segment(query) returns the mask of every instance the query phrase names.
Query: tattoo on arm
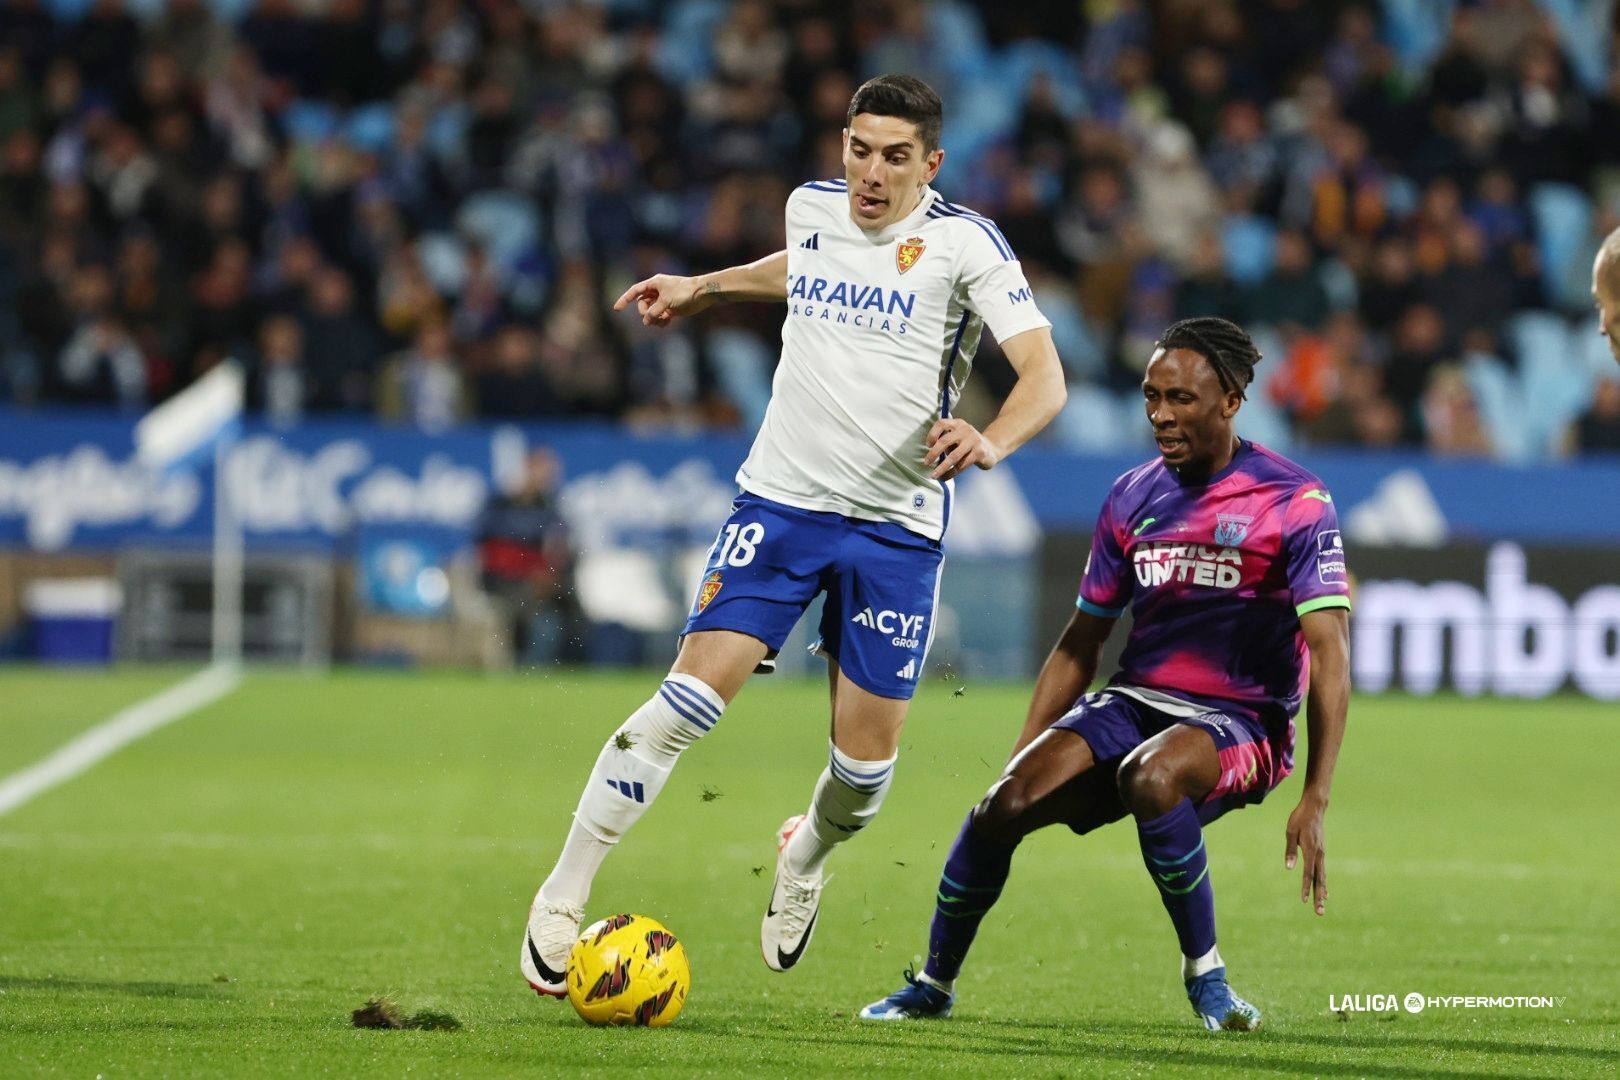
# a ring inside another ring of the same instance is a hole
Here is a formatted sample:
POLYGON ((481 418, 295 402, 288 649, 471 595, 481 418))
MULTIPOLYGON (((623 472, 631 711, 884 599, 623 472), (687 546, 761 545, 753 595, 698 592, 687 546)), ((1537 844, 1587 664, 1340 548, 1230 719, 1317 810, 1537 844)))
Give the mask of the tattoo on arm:
POLYGON ((711 279, 705 283, 703 290, 705 294, 717 296, 721 293, 721 289, 716 280, 711 279))

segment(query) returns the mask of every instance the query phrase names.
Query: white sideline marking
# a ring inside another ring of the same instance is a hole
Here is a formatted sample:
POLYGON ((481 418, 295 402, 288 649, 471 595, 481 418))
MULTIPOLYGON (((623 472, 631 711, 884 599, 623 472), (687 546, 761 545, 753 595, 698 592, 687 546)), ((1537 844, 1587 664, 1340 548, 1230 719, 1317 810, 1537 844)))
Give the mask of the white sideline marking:
POLYGON ((73 779, 127 745, 231 693, 242 681, 239 667, 216 664, 155 695, 126 708, 68 742, 46 758, 0 781, 0 817, 43 793, 73 779))

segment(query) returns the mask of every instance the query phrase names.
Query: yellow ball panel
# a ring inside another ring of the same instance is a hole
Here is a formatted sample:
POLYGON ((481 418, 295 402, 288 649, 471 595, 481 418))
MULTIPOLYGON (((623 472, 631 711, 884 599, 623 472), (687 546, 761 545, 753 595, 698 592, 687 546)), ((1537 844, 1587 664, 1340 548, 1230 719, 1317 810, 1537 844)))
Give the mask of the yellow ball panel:
POLYGON ((662 924, 644 916, 625 914, 602 919, 584 930, 570 953, 567 977, 568 996, 577 1013, 590 1024, 599 1025, 665 1026, 679 1016, 690 989, 690 965, 683 945, 662 924))

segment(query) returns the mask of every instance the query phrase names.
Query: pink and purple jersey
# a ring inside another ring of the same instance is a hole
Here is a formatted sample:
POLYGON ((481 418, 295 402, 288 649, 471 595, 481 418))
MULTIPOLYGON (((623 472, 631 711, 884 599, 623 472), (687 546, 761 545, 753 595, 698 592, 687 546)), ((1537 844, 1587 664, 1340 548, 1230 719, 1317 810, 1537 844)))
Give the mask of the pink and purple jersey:
POLYGON ((1264 718, 1292 717, 1299 709, 1304 688, 1306 649, 1299 618, 1314 609, 1351 606, 1345 556, 1331 495, 1313 474, 1258 444, 1242 441, 1231 463, 1204 484, 1185 484, 1158 458, 1123 475, 1114 484, 1100 512, 1080 592, 1079 608, 1097 616, 1118 617, 1129 607, 1134 619, 1113 687, 1136 687, 1211 709, 1241 709, 1264 718))

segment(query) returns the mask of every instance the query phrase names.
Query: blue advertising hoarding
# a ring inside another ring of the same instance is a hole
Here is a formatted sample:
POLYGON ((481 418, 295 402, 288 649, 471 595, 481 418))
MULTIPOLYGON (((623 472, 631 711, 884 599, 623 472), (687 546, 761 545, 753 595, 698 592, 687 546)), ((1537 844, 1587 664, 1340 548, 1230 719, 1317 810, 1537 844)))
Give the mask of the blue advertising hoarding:
MULTIPOLYGON (((724 515, 749 439, 740 435, 640 435, 606 425, 468 426, 435 436, 366 421, 311 422, 285 431, 250 422, 230 457, 231 483, 252 546, 335 547, 361 527, 420 532, 442 543, 470 538, 485 500, 532 446, 547 445, 561 457, 567 478, 561 505, 578 543, 589 546, 706 541, 724 515)), ((1351 542, 1433 547, 1448 540, 1511 540, 1598 546, 1620 544, 1620 460, 1518 467, 1404 454, 1307 453, 1298 457, 1330 486, 1351 542)), ((0 545, 46 551, 105 549, 141 543, 204 543, 213 518, 210 475, 154 473, 134 462, 131 418, 116 415, 0 410, 0 545)), ((1139 457, 1086 457, 1028 446, 1000 470, 964 476, 946 547, 955 555, 1027 555, 1044 529, 1088 530, 1108 486, 1139 457)))

